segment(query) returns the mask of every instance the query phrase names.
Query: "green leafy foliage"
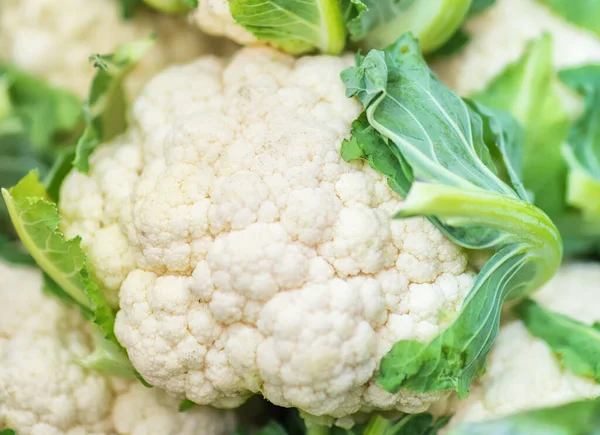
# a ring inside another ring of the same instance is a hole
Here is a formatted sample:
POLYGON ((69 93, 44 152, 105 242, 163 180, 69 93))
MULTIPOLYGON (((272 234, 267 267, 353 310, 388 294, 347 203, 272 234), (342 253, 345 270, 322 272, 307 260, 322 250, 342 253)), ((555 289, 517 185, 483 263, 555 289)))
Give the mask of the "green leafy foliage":
MULTIPOLYGON (((467 46, 471 39, 470 33, 461 28, 456 31, 442 46, 429 55, 429 59, 442 59, 447 58, 459 53, 467 46)), ((467 19, 478 15, 495 4, 496 0, 473 0, 467 14, 467 19)))
POLYGON ((567 202, 582 211, 586 220, 594 224, 600 223, 600 83, 600 65, 587 65, 585 66, 564 70, 559 73, 560 79, 583 96, 585 106, 583 115, 574 123, 569 132, 567 144, 563 149, 565 158, 569 167, 567 202))
POLYGON ((504 71, 488 84, 485 90, 473 96, 475 100, 489 107, 498 108, 506 111, 516 118, 523 127, 525 134, 525 141, 523 151, 523 165, 526 169, 523 176, 523 181, 527 189, 533 193, 534 203, 552 217, 559 215, 564 209, 566 188, 565 181, 566 165, 562 156, 561 147, 569 132, 570 116, 563 107, 558 81, 553 66, 551 35, 546 34, 537 40, 530 42, 520 59, 507 67, 504 71))
POLYGON ((111 374, 123 376, 136 376, 135 372, 128 360, 125 352, 118 342, 114 334, 115 314, 107 303, 99 286, 92 278, 87 263, 86 256, 81 247, 79 237, 67 240, 58 228, 60 219, 56 205, 49 200, 44 186, 39 181, 37 172, 32 171, 15 186, 9 189, 2 189, 2 193, 12 221, 21 241, 31 256, 46 275, 44 287, 46 291, 58 296, 65 301, 72 301, 94 325, 95 352, 81 361, 86 367, 111 374))
POLYGON ((89 94, 84 106, 84 112, 86 127, 77 144, 73 166, 80 172, 87 173, 89 169, 89 157, 100 143, 111 139, 126 130, 126 109, 127 105, 123 88, 123 81, 127 75, 153 46, 156 38, 152 37, 125 44, 117 48, 114 53, 105 55, 94 55, 89 58, 96 68, 96 73, 92 81, 89 94))
POLYGON ((493 112, 473 102, 464 101, 443 85, 428 68, 419 49, 418 41, 408 33, 384 51, 373 50, 366 56, 357 56, 357 65, 341 73, 349 96, 357 96, 365 108, 365 113, 354 125, 353 139, 343 144, 342 153, 348 158, 360 156, 388 177, 392 189, 405 197, 398 218, 420 215, 427 216, 454 242, 465 248, 496 251, 480 272, 459 313, 448 328, 427 344, 411 340, 398 341, 381 362, 378 383, 392 393, 402 387, 418 392, 454 389, 461 397, 466 396, 471 380, 483 370, 486 356, 498 333, 500 312, 504 300, 523 296, 537 289, 553 275, 560 264, 562 248, 558 231, 546 215, 527 201, 529 197, 520 180, 519 144, 509 143, 520 138, 513 127, 505 132, 506 117, 497 118, 493 112), (504 170, 510 183, 502 181, 498 165, 504 170), (365 128, 364 116, 373 129, 365 128), (408 181, 413 181, 407 193, 405 188, 408 181))
POLYGON ((596 323, 591 326, 567 316, 545 309, 531 299, 525 299, 512 309, 524 323, 530 333, 546 342, 563 364, 577 375, 594 379, 596 382, 600 382, 600 323, 596 323))
POLYGON ((190 8, 196 8, 198 5, 198 0, 137 0, 142 1, 151 7, 159 11, 170 14, 178 14, 187 12, 190 8))
MULTIPOLYGON (((43 176, 48 173, 56 157, 73 143, 81 127, 82 115, 81 104, 78 98, 70 92, 51 86, 40 80, 13 67, 0 64, 0 188, 14 185, 30 170, 36 168, 43 176)), ((21 263, 31 263, 31 258, 19 247, 5 205, 0 202, 0 258, 6 261, 21 263)))
POLYGON ((121 14, 122 18, 126 20, 130 20, 134 15, 136 10, 143 4, 143 0, 119 0, 120 2, 121 14))
POLYGON ((596 0, 537 0, 541 3, 551 8, 554 12, 573 24, 577 26, 588 30, 600 36, 600 3, 596 0))
POLYGON ((1 431, 0 430, 0 435, 16 435, 16 432, 14 430, 10 429, 6 429, 1 431))
POLYGON ((596 399, 575 402, 560 406, 527 411, 498 419, 475 423, 469 423, 448 431, 448 435, 597 435, 600 427, 600 398, 596 399))
POLYGON ((340 6, 338 0, 306 0, 301 2, 293 0, 229 0, 230 10, 235 20, 261 40, 268 41, 288 52, 295 54, 300 54, 315 51, 331 54, 340 54, 344 48, 346 39, 346 32, 340 6))

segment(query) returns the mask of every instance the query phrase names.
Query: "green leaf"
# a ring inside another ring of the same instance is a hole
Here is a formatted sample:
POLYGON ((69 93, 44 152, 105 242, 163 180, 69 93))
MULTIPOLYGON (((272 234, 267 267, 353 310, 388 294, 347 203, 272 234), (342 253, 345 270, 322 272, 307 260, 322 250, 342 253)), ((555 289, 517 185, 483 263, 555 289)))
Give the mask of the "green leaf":
MULTIPOLYGON (((67 91, 53 87, 34 77, 8 65, 0 64, 0 187, 7 187, 15 184, 32 169, 37 169, 41 174, 46 174, 56 156, 78 132, 82 118, 81 105, 77 97, 67 91)), ((0 258, 10 262, 31 264, 31 259, 16 241, 17 237, 14 232, 4 203, 0 201, 0 258)))
POLYGON ((10 429, 6 429, 1 431, 0 430, 0 435, 16 435, 16 432, 14 430, 10 429))
POLYGON ((567 143, 563 148, 563 153, 569 168, 567 198, 568 203, 582 211, 585 220, 597 226, 600 221, 600 71, 600 65, 587 65, 580 67, 563 70, 558 74, 561 80, 584 97, 585 106, 584 113, 572 126, 569 132, 567 143))
POLYGON ((545 342, 566 367, 579 376, 591 378, 600 383, 600 324, 589 325, 567 316, 545 309, 531 299, 525 299, 512 310, 522 320, 530 333, 545 342))
POLYGON ((486 10, 487 9, 493 6, 496 2, 496 0, 473 0, 468 15, 469 18, 480 14, 486 10))
POLYGON ((461 311, 448 328, 428 344, 406 339, 398 342, 382 360, 377 382, 391 393, 402 387, 418 392, 454 389, 465 397, 472 379, 483 370, 486 356, 498 332, 501 307, 504 300, 523 296, 537 289, 553 276, 560 263, 562 246, 557 229, 546 215, 528 202, 528 195, 520 183, 519 144, 508 143, 520 137, 514 130, 504 131, 509 122, 475 103, 464 101, 443 85, 432 73, 423 59, 418 42, 411 34, 406 34, 383 52, 374 50, 364 57, 357 56, 357 66, 342 72, 348 96, 357 96, 365 107, 366 118, 373 130, 365 129, 361 117, 354 126, 354 138, 345 143, 343 152, 352 158, 368 152, 363 158, 376 163, 371 165, 393 180, 389 183, 395 191, 406 198, 397 217, 427 216, 454 242, 466 248, 497 251, 482 269, 464 302, 461 311), (511 183, 504 182, 493 158, 493 152, 501 154, 500 163, 511 183), (410 166, 414 179, 409 191, 405 191, 406 180, 412 181, 405 165, 410 166), (385 157, 382 164, 372 149, 378 146, 385 157), (394 145, 397 153, 385 150, 394 145), (397 174, 383 172, 380 168, 386 168, 397 174), (372 136, 368 140, 356 132, 372 136), (391 163, 398 152, 402 157, 391 163))
POLYGON ((361 0, 360 5, 355 6, 357 11, 347 25, 352 39, 359 42, 363 48, 370 49, 375 48, 380 49, 395 41, 399 36, 406 32, 413 32, 420 41, 421 47, 424 52, 434 51, 448 41, 462 24, 469 10, 472 0, 438 0, 431 2, 408 0, 361 0))
POLYGON ((58 228, 60 219, 56 205, 48 200, 48 196, 44 187, 39 181, 37 172, 32 171, 15 186, 9 189, 2 189, 2 194, 6 203, 12 222, 23 244, 33 258, 46 275, 44 288, 48 292, 58 296, 64 301, 72 301, 79 307, 83 315, 92 322, 100 333, 95 333, 94 338, 96 349, 94 353, 80 362, 87 367, 122 376, 125 372, 134 377, 135 371, 128 361, 126 353, 117 340, 114 334, 115 315, 105 299, 99 286, 94 282, 88 269, 86 256, 82 249, 79 237, 67 240, 58 228))
POLYGON ((284 427, 279 423, 275 421, 270 421, 267 425, 255 432, 255 435, 288 435, 288 434, 284 427))
POLYGON ((533 193, 534 203, 552 217, 557 216, 564 211, 566 187, 565 183, 566 167, 560 148, 567 136, 571 117, 563 107, 558 81, 554 71, 552 55, 552 39, 547 33, 537 40, 530 42, 521 58, 509 66, 488 85, 485 90, 473 96, 473 99, 489 107, 501 109, 510 113, 524 127, 525 139, 523 157, 523 181, 526 188, 533 193))
POLYGON ((229 7, 235 20, 259 39, 267 41, 292 54, 300 54, 315 51, 336 55, 342 52, 345 46, 346 34, 342 13, 338 0, 229 0, 229 7))
POLYGON ((495 420, 465 424, 449 431, 447 435, 597 435, 600 427, 600 398, 576 402, 556 407, 533 410, 511 415, 495 420))
POLYGON ((561 16, 566 20, 577 26, 590 31, 600 36, 600 3, 596 0, 537 0, 541 3, 551 8, 557 14, 561 16))
POLYGON ((143 0, 120 0, 121 14, 122 18, 129 21, 133 17, 136 10, 139 6, 143 4, 143 0))
POLYGON ((190 400, 186 399, 180 403, 178 408, 179 412, 184 412, 196 406, 197 406, 197 404, 190 400))
POLYGON ((199 5, 197 0, 141 0, 149 6, 159 11, 171 14, 178 14, 187 12, 191 8, 195 8, 199 5))
POLYGON ((156 37, 135 41, 118 47, 113 54, 103 55, 94 55, 89 58, 97 69, 91 85, 89 94, 84 106, 84 111, 86 127, 77 144, 73 166, 80 172, 87 173, 89 169, 89 157, 101 142, 107 141, 123 132, 127 128, 126 115, 127 105, 122 84, 128 74, 154 45, 156 37))

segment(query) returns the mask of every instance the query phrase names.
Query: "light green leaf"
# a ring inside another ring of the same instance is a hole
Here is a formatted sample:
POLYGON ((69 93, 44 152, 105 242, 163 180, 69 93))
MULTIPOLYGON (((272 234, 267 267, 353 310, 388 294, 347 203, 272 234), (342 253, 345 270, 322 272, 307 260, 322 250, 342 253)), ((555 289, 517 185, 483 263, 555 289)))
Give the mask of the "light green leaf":
POLYGON ((565 366, 579 376, 591 378, 600 383, 600 324, 589 325, 567 316, 545 309, 532 300, 526 299, 512 309, 524 323, 529 332, 533 335, 543 340, 552 350, 565 366))
POLYGON ((73 166, 80 172, 87 173, 89 169, 89 157, 100 143, 107 141, 123 132, 127 128, 126 115, 127 105, 123 88, 123 82, 127 75, 150 50, 154 45, 156 37, 135 41, 118 47, 113 54, 91 56, 90 58, 97 70, 92 82, 89 94, 84 106, 86 127, 77 144, 73 166))
POLYGON ((596 0, 537 0, 541 3, 551 8, 554 12, 573 24, 577 26, 588 30, 600 36, 600 3, 596 0))
POLYGON ((339 0, 229 0, 229 7, 235 20, 259 39, 269 42, 292 54, 300 54, 315 51, 336 55, 342 52, 346 41, 346 32, 339 0))
POLYGON ((170 14, 178 14, 187 12, 190 8, 194 8, 198 6, 197 0, 141 0, 149 6, 159 11, 170 14))
POLYGON ((357 7, 359 11, 347 25, 353 41, 359 41, 363 48, 370 49, 374 48, 380 49, 395 41, 405 32, 412 32, 420 41, 421 47, 424 52, 430 52, 440 47, 451 38, 464 21, 470 8, 472 0, 434 0, 428 1, 402 0, 361 0, 363 7, 357 7))
POLYGON ((465 424, 449 431, 447 435, 598 435, 600 426, 600 398, 598 399, 581 401, 555 407, 533 410, 507 416, 499 419, 465 424))
POLYGON ((523 160, 523 181, 526 188, 533 193, 534 203, 553 218, 564 211, 566 187, 565 183, 566 167, 560 148, 567 136, 570 120, 569 114, 563 107, 560 89, 553 65, 552 52, 552 40, 548 33, 539 39, 531 42, 520 59, 510 65, 487 86, 485 90, 473 96, 473 99, 489 107, 501 109, 510 113, 524 127, 525 137, 523 160))
MULTIPOLYGON (((388 391, 397 391, 401 386, 417 392, 453 389, 466 396, 471 380, 483 370, 486 356, 498 332, 500 312, 504 300, 523 296, 537 289, 553 276, 560 263, 562 247, 558 231, 546 215, 527 201, 528 195, 520 185, 518 158, 514 155, 520 145, 505 142, 519 139, 517 134, 503 131, 506 123, 478 105, 464 101, 443 85, 432 73, 423 59, 418 42, 412 35, 406 34, 383 52, 374 50, 365 57, 357 56, 357 66, 342 72, 348 96, 357 96, 365 107, 368 123, 383 139, 369 141, 359 136, 346 147, 349 156, 359 156, 358 148, 367 153, 373 144, 393 144, 411 169, 414 180, 397 217, 426 215, 454 242, 465 248, 496 251, 480 272, 456 319, 429 344, 409 340, 399 341, 381 361, 378 383, 388 391), (501 162, 509 176, 510 184, 502 180, 492 155, 493 150, 501 154, 501 162)), ((398 179, 411 181, 399 158, 395 166, 402 173, 398 179)), ((387 167, 395 168, 390 162, 392 153, 385 151, 387 167)), ((390 183, 391 187, 399 184, 398 193, 403 194, 401 183, 390 183)), ((355 130, 370 133, 362 127, 355 130)), ((363 157, 374 162, 376 157, 363 157)))
POLYGON ((81 247, 79 237, 67 240, 58 228, 60 218, 56 205, 48 200, 48 196, 44 187, 39 181, 37 172, 32 171, 15 186, 9 189, 2 189, 2 194, 6 203, 12 222, 23 244, 33 258, 46 275, 44 288, 47 292, 59 296, 64 301, 73 301, 80 309, 83 315, 91 321, 101 332, 100 337, 95 336, 96 350, 94 354, 82 362, 91 368, 100 369, 115 375, 122 375, 126 372, 133 377, 136 373, 128 362, 126 354, 114 335, 115 314, 107 303, 99 286, 94 282, 88 269, 86 256, 81 247))

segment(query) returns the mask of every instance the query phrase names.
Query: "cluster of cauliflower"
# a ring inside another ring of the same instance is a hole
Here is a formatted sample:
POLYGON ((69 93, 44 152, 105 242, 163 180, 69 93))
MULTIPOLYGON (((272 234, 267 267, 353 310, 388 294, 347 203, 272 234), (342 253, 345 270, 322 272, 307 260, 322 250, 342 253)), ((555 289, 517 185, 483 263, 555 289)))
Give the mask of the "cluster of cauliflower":
MULTIPOLYGON (((0 5, 0 62, 9 62, 56 85, 85 97, 93 71, 86 57, 95 52, 109 52, 121 43, 158 32, 159 42, 126 82, 131 101, 128 132, 101 146, 91 157, 89 175, 72 171, 62 186, 60 198, 61 230, 68 238, 80 236, 94 276, 118 312, 114 331, 136 370, 154 388, 146 388, 138 381, 107 377, 84 369, 76 362, 93 350, 89 327, 80 314, 42 291, 42 275, 37 269, 0 265, 0 306, 11 307, 0 316, 0 430, 11 427, 20 435, 185 434, 226 435, 233 432, 236 420, 233 410, 258 393, 277 406, 296 408, 329 423, 350 426, 355 415, 385 411, 454 413, 450 429, 464 422, 491 419, 523 410, 600 396, 600 385, 578 377, 560 365, 545 343, 531 336, 520 321, 507 316, 489 359, 486 373, 473 385, 469 398, 460 401, 445 392, 419 394, 405 389, 390 394, 375 383, 380 361, 398 340, 430 341, 449 324, 473 284, 478 268, 466 251, 451 242, 427 218, 391 219, 402 201, 367 163, 343 161, 339 148, 363 107, 347 96, 339 73, 353 63, 352 55, 337 57, 318 55, 296 58, 257 44, 253 36, 232 20, 226 0, 201 0, 187 21, 142 10, 130 21, 122 21, 117 0, 53 0, 1 0, 0 5), (224 46, 194 29, 194 25, 209 34, 227 37, 245 46, 229 57, 221 55, 224 46), (200 405, 179 413, 178 406, 185 399, 200 405)), ((555 63, 561 66, 600 60, 600 41, 594 36, 565 23, 534 0, 497 0, 497 4, 465 25, 473 41, 458 55, 431 65, 441 79, 463 96, 481 89, 509 63, 521 56, 527 42, 547 31, 555 35, 555 63)), ((589 283, 600 282, 600 265, 570 263, 535 297, 543 306, 589 323, 600 320, 600 291, 589 283)))
POLYGON ((229 435, 235 427, 235 416, 230 412, 217 410, 210 407, 195 407, 183 413, 178 412, 179 401, 154 388, 146 388, 139 381, 104 377, 83 368, 76 362, 91 352, 92 342, 87 323, 80 314, 42 291, 42 275, 37 269, 9 266, 0 262, 0 306, 9 307, 0 318, 0 428, 11 427, 19 434, 46 435, 193 435, 197 434, 216 435, 229 435))

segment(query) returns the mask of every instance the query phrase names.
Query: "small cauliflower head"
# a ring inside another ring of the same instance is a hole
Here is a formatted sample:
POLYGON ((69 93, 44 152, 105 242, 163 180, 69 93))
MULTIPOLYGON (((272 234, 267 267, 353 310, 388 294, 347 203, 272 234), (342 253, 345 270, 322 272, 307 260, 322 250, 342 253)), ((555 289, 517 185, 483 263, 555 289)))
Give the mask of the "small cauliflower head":
POLYGON ((463 96, 482 90, 490 80, 502 71, 509 64, 518 60, 524 51, 528 42, 548 33, 553 36, 553 48, 554 62, 557 67, 566 67, 589 63, 600 63, 600 40, 592 33, 573 26, 555 14, 538 0, 497 0, 493 6, 465 23, 465 30, 470 34, 471 39, 465 48, 457 55, 441 61, 433 62, 432 67, 443 82, 463 96))
POLYGON ((129 22, 122 19, 118 0, 1 0, 0 5, 0 62, 8 62, 30 73, 47 80, 50 84, 68 89, 80 96, 87 94, 94 69, 88 59, 90 55, 98 53, 110 53, 119 45, 155 34, 159 35, 156 46, 141 62, 129 78, 126 85, 128 93, 133 96, 146 80, 168 64, 188 60, 208 51, 208 41, 201 33, 177 19, 141 11, 129 22))
POLYGON ((189 18, 191 22, 207 34, 225 37, 233 41, 243 45, 251 45, 258 42, 255 36, 235 21, 230 11, 228 0, 199 0, 197 8, 190 12, 189 18))
POLYGON ((314 415, 342 418, 360 411, 384 410, 423 411, 443 393, 419 394, 403 390, 390 395, 374 383, 381 358, 401 339, 431 340, 443 327, 448 313, 457 312, 474 279, 464 251, 449 241, 426 219, 391 220, 391 216, 402 200, 389 189, 385 179, 362 162, 348 163, 341 159, 340 148, 361 108, 357 101, 346 97, 339 73, 353 62, 351 57, 314 56, 296 59, 265 47, 241 49, 228 63, 209 56, 183 66, 170 67, 152 80, 134 103, 131 131, 93 154, 89 176, 73 172, 62 186, 60 207, 67 236, 81 235, 95 274, 121 302, 114 330, 136 368, 147 381, 179 398, 222 407, 237 407, 250 395, 260 393, 277 405, 297 408, 314 415))
MULTIPOLYGON (((600 385, 589 379, 579 377, 561 365, 548 346, 541 340, 530 335, 522 322, 513 318, 505 322, 501 328, 499 335, 488 357, 486 373, 473 385, 470 395, 464 400, 453 399, 450 406, 455 414, 449 426, 454 427, 462 423, 492 419, 532 409, 557 406, 567 403, 600 396, 600 385)), ((534 295, 534 299, 546 308, 589 324, 600 321, 600 267, 593 263, 572 263, 562 267, 557 274, 544 288, 534 295)))
POLYGON ((21 435, 106 435, 110 434, 129 435, 230 435, 235 425, 235 418, 231 413, 208 407, 197 406, 183 413, 178 411, 178 401, 157 388, 149 389, 136 380, 110 379, 82 368, 76 361, 92 352, 92 342, 86 323, 77 311, 67 308, 58 301, 42 292, 42 277, 37 269, 11 267, 0 263, 0 305, 11 308, 0 317, 0 429, 11 428, 21 435))

